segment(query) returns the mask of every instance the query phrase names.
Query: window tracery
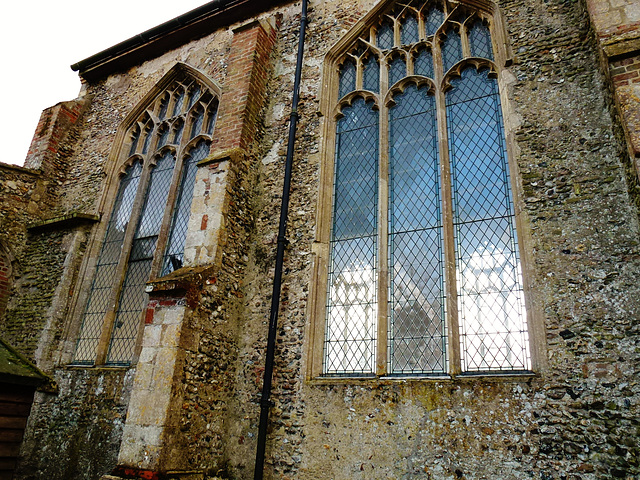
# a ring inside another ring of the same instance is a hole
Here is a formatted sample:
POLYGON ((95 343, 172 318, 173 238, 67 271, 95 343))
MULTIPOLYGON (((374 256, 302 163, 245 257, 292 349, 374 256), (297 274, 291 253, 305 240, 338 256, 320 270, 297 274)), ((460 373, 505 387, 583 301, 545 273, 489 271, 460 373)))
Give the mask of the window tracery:
POLYGON ((456 1, 393 3, 357 35, 336 59, 337 91, 333 143, 326 148, 333 157, 333 186, 328 243, 326 302, 323 307, 322 366, 314 374, 335 375, 440 375, 470 372, 525 371, 531 368, 522 272, 497 76, 506 56, 497 37, 494 12, 456 1), (380 65, 375 84, 371 66, 380 65))

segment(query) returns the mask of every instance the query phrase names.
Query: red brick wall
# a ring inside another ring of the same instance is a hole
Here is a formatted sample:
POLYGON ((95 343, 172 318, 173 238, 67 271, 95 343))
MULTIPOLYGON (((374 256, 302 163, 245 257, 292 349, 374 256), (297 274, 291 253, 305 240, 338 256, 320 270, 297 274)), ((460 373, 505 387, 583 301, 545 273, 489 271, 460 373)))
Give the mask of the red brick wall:
POLYGON ((65 166, 63 159, 67 156, 69 147, 67 138, 72 128, 76 125, 89 101, 83 100, 75 100, 66 102, 62 102, 52 107, 43 110, 25 161, 25 168, 41 168, 49 174, 59 176, 65 171, 65 166))
POLYGON ((625 58, 621 60, 614 61, 610 63, 612 78, 616 87, 634 84, 640 84, 640 56, 634 56, 636 57, 625 58))
POLYGON ((276 40, 276 29, 265 23, 254 22, 235 31, 230 51, 230 55, 228 63, 228 73, 223 90, 220 106, 219 118, 216 127, 217 136, 212 146, 213 152, 237 148, 246 149, 254 140, 259 128, 258 119, 260 111, 263 107, 266 95, 266 85, 269 78, 271 52, 276 40))

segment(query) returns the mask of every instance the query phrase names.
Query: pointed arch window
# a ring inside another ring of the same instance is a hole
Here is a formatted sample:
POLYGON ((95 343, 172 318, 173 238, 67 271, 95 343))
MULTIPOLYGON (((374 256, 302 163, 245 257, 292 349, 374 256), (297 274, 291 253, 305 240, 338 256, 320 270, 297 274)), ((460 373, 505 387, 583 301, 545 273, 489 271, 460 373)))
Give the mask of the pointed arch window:
POLYGON ((333 175, 329 222, 324 234, 328 244, 326 261, 319 263, 321 278, 326 278, 326 304, 315 309, 323 319, 314 350, 323 360, 312 359, 312 375, 347 376, 441 375, 527 371, 531 369, 528 324, 511 181, 497 77, 507 58, 495 26, 498 13, 457 1, 428 1, 390 4, 367 22, 336 58, 334 89, 328 95, 333 99, 335 136, 329 135, 326 146, 333 175), (373 87, 367 73, 373 58, 379 66, 378 84, 373 87))
POLYGON ((125 121, 121 152, 126 152, 119 175, 119 184, 96 265, 72 362, 79 365, 105 364, 110 365, 128 365, 133 359, 140 336, 144 310, 148 300, 144 285, 151 279, 168 274, 183 266, 185 242, 198 162, 208 157, 219 102, 217 90, 209 81, 194 75, 182 65, 171 71, 135 110, 129 121, 125 121), (188 134, 183 134, 187 124, 188 134))

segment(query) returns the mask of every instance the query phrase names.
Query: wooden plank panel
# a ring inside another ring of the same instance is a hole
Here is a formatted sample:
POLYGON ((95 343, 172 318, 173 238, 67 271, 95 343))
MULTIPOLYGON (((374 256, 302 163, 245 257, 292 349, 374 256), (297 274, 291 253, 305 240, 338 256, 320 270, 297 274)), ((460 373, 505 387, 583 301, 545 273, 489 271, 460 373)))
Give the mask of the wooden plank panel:
POLYGON ((27 417, 23 416, 15 416, 17 417, 9 416, 0 416, 0 432, 4 429, 25 429, 27 421, 27 417))
POLYGON ((0 402, 0 416, 19 416, 24 417, 29 416, 31 404, 20 404, 5 402, 0 402))

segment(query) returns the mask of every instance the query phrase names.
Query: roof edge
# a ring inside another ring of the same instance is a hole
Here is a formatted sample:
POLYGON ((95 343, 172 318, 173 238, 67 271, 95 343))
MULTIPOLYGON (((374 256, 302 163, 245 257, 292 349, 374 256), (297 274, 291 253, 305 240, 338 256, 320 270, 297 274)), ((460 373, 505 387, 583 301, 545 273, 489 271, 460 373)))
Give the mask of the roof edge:
POLYGON ((214 0, 128 39, 72 65, 71 70, 79 72, 80 76, 86 80, 96 80, 114 72, 128 68, 150 56, 158 56, 189 41, 200 38, 225 25, 230 24, 264 11, 273 6, 291 2, 291 0, 214 0))

